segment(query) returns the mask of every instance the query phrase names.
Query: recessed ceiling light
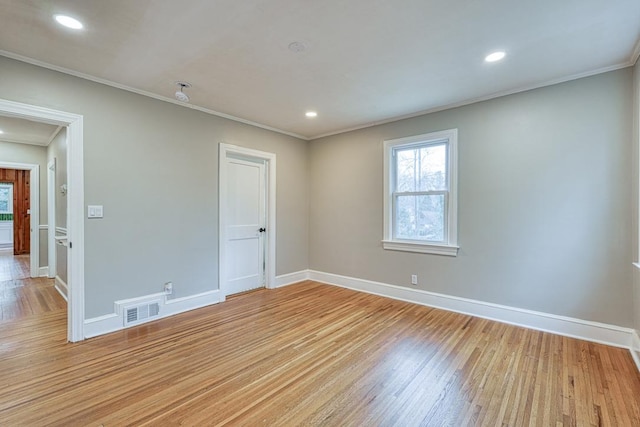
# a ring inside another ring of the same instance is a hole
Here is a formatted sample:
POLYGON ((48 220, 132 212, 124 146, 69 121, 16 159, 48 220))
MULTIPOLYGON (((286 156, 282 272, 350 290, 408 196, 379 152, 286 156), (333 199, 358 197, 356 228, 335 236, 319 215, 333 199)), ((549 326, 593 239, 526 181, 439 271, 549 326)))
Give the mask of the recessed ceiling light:
POLYGON ((54 17, 57 22, 65 27, 78 30, 83 28, 83 24, 79 21, 76 19, 66 15, 55 15, 54 17))
POLYGON ((309 118, 312 118, 317 117, 317 112, 313 111, 309 111, 305 113, 305 116, 309 118))
POLYGON ((4 132, 4 131, 0 129, 0 134, 3 134, 4 132))
POLYGON ((496 51, 486 56, 485 59, 486 62, 495 62, 501 60, 505 57, 506 53, 503 51, 496 51))

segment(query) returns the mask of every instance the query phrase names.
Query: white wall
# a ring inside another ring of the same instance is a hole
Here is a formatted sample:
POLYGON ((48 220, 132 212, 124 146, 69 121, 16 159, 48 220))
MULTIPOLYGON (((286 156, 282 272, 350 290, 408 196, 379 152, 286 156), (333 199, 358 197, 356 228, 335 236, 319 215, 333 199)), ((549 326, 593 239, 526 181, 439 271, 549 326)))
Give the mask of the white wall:
MULTIPOLYGON (((160 292, 165 281, 173 281, 176 299, 218 288, 218 196, 218 143, 225 142, 275 153, 277 157, 277 275, 307 269, 308 263, 307 143, 297 139, 110 87, 6 58, 0 56, 0 95, 6 99, 84 115, 84 148, 85 204, 104 205, 104 220, 85 220, 85 274, 86 318, 112 313, 114 301, 160 292)), ((170 81, 167 87, 169 95, 173 90, 170 81)))
MULTIPOLYGON (((61 186, 67 184, 67 130, 63 127, 51 142, 47 148, 47 161, 50 162, 55 159, 56 164, 55 181, 55 224, 51 226, 56 227, 55 235, 63 235, 67 233, 60 233, 61 229, 66 230, 67 224, 67 198, 66 194, 62 194, 61 186)), ((67 279, 67 246, 56 244, 56 274, 66 285, 67 279)), ((45 172, 48 177, 48 171, 45 172)))
POLYGON ((310 145, 310 269, 409 287, 411 273, 419 276, 419 289, 571 317, 624 326, 632 326, 631 284, 632 280, 631 157, 632 69, 626 69, 435 113, 312 141, 310 145), (382 231, 383 140, 421 134, 451 128, 459 128, 459 254, 456 258, 382 250, 382 231))
MULTIPOLYGON (((0 161, 6 162, 19 163, 38 164, 40 173, 39 191, 40 215, 40 225, 47 225, 47 189, 46 184, 47 156, 47 147, 9 142, 0 140, 0 161)), ((47 229, 39 229, 39 267, 47 266, 48 259, 47 234, 47 229)))

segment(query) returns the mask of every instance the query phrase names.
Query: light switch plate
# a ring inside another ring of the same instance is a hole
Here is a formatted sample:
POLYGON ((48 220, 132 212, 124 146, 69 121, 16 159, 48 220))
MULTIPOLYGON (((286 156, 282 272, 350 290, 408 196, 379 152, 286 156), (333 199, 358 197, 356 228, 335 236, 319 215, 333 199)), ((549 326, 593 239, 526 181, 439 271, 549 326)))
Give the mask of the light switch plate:
POLYGON ((88 218, 103 218, 103 206, 101 205, 89 205, 88 208, 88 218))

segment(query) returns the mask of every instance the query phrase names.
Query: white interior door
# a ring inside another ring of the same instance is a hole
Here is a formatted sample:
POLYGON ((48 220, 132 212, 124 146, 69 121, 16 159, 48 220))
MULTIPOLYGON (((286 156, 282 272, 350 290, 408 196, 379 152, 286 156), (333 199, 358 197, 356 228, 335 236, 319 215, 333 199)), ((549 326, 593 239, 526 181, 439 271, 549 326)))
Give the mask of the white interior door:
POLYGON ((251 161, 227 156, 227 166, 226 237, 226 295, 233 294, 265 286, 265 265, 264 261, 265 251, 266 216, 265 201, 266 191, 265 166, 264 161, 251 161))

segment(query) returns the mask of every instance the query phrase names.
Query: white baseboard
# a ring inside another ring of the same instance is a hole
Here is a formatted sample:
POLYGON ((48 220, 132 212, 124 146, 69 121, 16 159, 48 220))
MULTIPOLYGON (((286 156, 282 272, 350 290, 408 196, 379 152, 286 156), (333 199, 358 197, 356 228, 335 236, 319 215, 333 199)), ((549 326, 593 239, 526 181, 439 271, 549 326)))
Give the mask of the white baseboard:
POLYGON ((68 302, 68 287, 65 281, 63 281, 59 276, 55 276, 55 288, 62 297, 68 302))
POLYGON ((112 313, 105 315, 84 320, 84 338, 90 338, 124 329, 122 316, 115 313, 112 313))
POLYGON ((303 281, 309 279, 309 270, 300 271, 277 276, 276 275, 275 282, 273 288, 277 288, 289 285, 303 281))
POLYGON ((475 300, 436 293, 377 282, 310 270, 308 274, 308 279, 368 293, 451 311, 556 334, 629 349, 631 347, 632 329, 613 325, 545 313, 475 300))
POLYGON ((49 271, 48 266, 43 266, 45 267, 39 267, 38 272, 38 277, 48 277, 49 271))
POLYGON ((162 293, 149 295, 141 297, 117 301, 114 304, 114 313, 109 314, 85 320, 84 325, 84 337, 89 338, 117 331, 125 328, 122 310, 123 307, 151 300, 157 301, 159 298, 162 302, 159 314, 160 315, 147 320, 153 321, 194 309, 200 308, 220 302, 220 295, 219 290, 213 290, 202 293, 185 297, 173 299, 166 299, 166 295, 162 293))
MULTIPOLYGON (((638 368, 640 371, 640 338, 635 330, 618 326, 502 305, 377 282, 311 270, 301 271, 277 276, 274 288, 282 287, 306 280, 312 280, 328 284, 408 302, 437 308, 556 334, 629 349, 638 368)), ((221 298, 218 289, 200 294, 166 301, 164 294, 155 294, 116 302, 114 313, 85 320, 84 337, 89 338, 124 329, 123 317, 119 307, 162 297, 163 304, 160 310, 160 316, 150 320, 154 320, 220 302, 221 298)))

